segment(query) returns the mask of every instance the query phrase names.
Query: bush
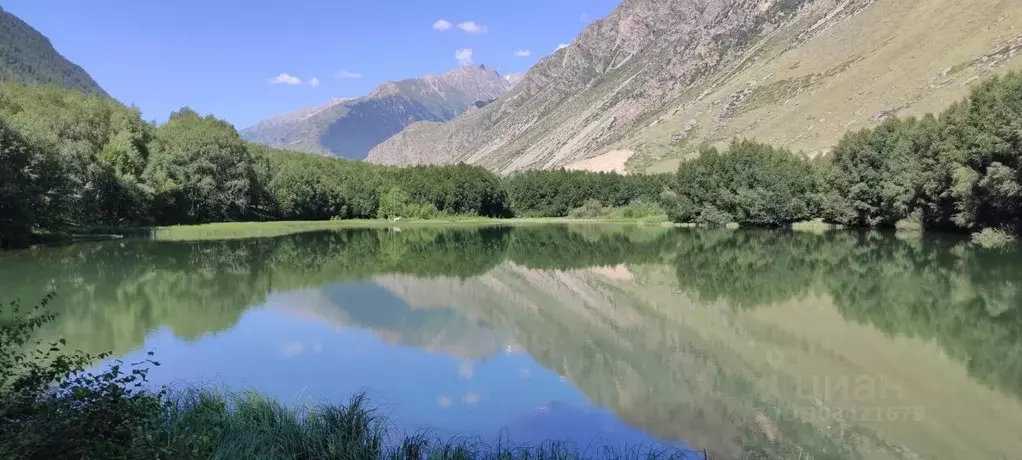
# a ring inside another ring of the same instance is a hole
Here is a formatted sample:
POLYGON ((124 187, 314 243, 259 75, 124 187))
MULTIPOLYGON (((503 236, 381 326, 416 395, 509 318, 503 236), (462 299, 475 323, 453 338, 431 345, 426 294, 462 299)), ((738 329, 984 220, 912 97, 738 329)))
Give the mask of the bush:
POLYGON ((579 219, 588 219, 601 217, 604 213, 604 209, 599 200, 593 199, 588 199, 581 207, 573 209, 569 213, 569 217, 579 219))
POLYGON ((985 248, 1001 248, 1016 243, 1016 237, 1010 233, 997 229, 988 228, 973 234, 971 239, 973 243, 977 244, 985 248))
POLYGON ((631 219, 637 219, 649 217, 665 216, 667 214, 662 205, 650 199, 644 198, 639 198, 622 207, 614 208, 611 211, 614 217, 621 217, 631 219))
POLYGON ((383 219, 387 219, 399 217, 408 217, 407 212, 410 198, 407 193, 399 187, 393 187, 380 195, 379 204, 377 212, 377 217, 383 219))
POLYGON ((811 163, 788 150, 748 141, 735 141, 722 153, 713 148, 704 149, 698 159, 680 164, 673 194, 662 193, 661 198, 667 205, 672 220, 715 226, 721 226, 730 222, 766 226, 779 226, 810 219, 819 213, 819 174, 811 163))
MULTIPOLYGON (((134 365, 126 367, 119 361, 100 373, 86 373, 85 368, 96 360, 109 359, 109 354, 92 356, 79 352, 64 354, 64 339, 48 344, 30 341, 34 332, 55 317, 44 310, 51 297, 47 297, 31 311, 23 313, 18 302, 10 304, 14 320, 0 325, 0 459, 47 458, 155 458, 153 439, 147 436, 157 424, 166 407, 162 392, 152 393, 143 389, 148 369, 134 365)), ((146 359, 142 364, 158 366, 157 362, 146 359)))

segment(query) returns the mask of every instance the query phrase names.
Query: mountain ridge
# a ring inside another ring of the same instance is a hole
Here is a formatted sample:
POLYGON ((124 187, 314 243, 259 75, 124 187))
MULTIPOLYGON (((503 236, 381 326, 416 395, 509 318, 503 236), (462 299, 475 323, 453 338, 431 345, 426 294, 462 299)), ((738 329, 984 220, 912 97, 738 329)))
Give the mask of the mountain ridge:
POLYGON ((245 139, 274 147, 322 155, 340 156, 351 159, 362 159, 376 145, 415 121, 446 121, 475 106, 476 102, 496 99, 510 88, 511 84, 492 68, 483 65, 460 67, 436 76, 432 75, 382 83, 366 95, 358 98, 342 99, 335 98, 329 103, 271 117, 241 131, 245 139))
POLYGON ((78 90, 84 93, 109 97, 105 90, 80 66, 69 60, 57 51, 47 37, 17 16, 0 7, 0 81, 13 81, 27 85, 40 84, 52 84, 68 89, 78 90))
POLYGON ((497 172, 566 167, 617 149, 632 152, 626 168, 637 171, 668 171, 706 145, 722 145, 737 137, 750 137, 814 154, 823 152, 848 130, 869 127, 891 114, 913 115, 939 110, 966 94, 966 82, 993 72, 1022 67, 1014 51, 1022 48, 1022 4, 1008 2, 929 0, 901 2, 895 0, 626 0, 606 18, 593 22, 568 46, 539 61, 511 91, 487 107, 444 123, 416 123, 374 148, 368 158, 373 162, 394 165, 465 162, 483 165, 497 172))

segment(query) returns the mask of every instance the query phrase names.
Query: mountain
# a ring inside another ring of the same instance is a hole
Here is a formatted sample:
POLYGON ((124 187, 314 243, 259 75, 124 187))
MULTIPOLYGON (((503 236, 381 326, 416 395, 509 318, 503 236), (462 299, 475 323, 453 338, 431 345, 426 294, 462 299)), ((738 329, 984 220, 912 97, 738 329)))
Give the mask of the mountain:
POLYGON ((531 168, 580 167, 589 169, 612 163, 616 169, 669 171, 704 145, 722 145, 737 137, 752 138, 816 155, 829 149, 844 132, 873 125, 889 115, 918 115, 939 110, 967 94, 969 84, 989 74, 1022 68, 1022 1, 999 0, 626 0, 605 18, 588 25, 570 45, 539 61, 510 92, 481 110, 465 114, 448 123, 416 123, 372 150, 368 160, 385 164, 453 163, 461 161, 483 165, 501 173, 531 168))
POLYGON ((505 79, 511 87, 517 85, 524 77, 526 73, 512 73, 504 76, 505 79))
POLYGON ((471 108, 481 106, 503 95, 512 85, 510 81, 503 78, 495 71, 485 66, 464 66, 441 75, 383 83, 366 96, 354 99, 335 99, 327 104, 273 117, 242 131, 242 136, 248 140, 274 147, 316 154, 337 156, 353 159, 363 159, 372 148, 414 122, 421 121, 439 122, 449 120, 471 108))
POLYGON ((55 50, 49 39, 16 16, 0 8, 0 81, 14 81, 26 84, 53 84, 69 89, 76 89, 88 94, 108 95, 85 70, 70 61, 55 50))

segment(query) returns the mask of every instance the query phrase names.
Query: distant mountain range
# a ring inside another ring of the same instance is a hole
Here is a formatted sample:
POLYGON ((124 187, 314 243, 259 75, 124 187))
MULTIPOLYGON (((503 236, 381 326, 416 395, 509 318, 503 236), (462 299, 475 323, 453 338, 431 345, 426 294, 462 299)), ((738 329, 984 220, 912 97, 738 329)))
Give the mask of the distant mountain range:
POLYGON ((73 63, 56 51, 48 38, 16 16, 0 8, 0 81, 14 81, 25 84, 53 84, 69 89, 79 90, 85 93, 107 96, 107 94, 91 76, 79 66, 73 63))
POLYGON ((601 168, 602 163, 633 171, 672 171, 706 145, 724 146, 735 138, 750 138, 814 155, 827 151, 845 132, 873 126, 889 115, 918 115, 942 110, 965 95, 972 83, 986 76, 1022 68, 1022 1, 1010 0, 624 0, 610 15, 587 26, 568 46, 537 62, 514 89, 484 108, 443 123, 428 121, 416 123, 372 149, 368 161, 395 165, 468 162, 500 172, 565 167, 601 168))
POLYGON ((245 139, 277 148, 362 160, 373 147, 415 122, 422 121, 440 122, 449 120, 470 109, 482 107, 501 96, 512 87, 517 77, 510 75, 506 79, 487 66, 464 66, 438 76, 430 76, 383 83, 366 96, 352 99, 336 98, 325 104, 275 116, 241 131, 245 139))

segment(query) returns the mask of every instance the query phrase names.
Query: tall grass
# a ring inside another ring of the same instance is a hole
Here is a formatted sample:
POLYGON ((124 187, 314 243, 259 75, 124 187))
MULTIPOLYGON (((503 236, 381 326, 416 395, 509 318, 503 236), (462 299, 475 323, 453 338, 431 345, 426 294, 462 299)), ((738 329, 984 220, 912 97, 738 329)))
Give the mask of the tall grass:
POLYGON ((701 455, 679 450, 641 448, 619 451, 597 446, 581 450, 565 443, 549 442, 534 446, 515 445, 506 441, 490 444, 482 440, 460 439, 443 439, 424 432, 410 435, 403 435, 390 428, 386 417, 370 407, 364 394, 354 395, 346 405, 289 406, 254 392, 234 393, 217 392, 206 389, 191 389, 174 399, 158 431, 166 444, 165 450, 194 458, 262 460, 281 459, 566 459, 601 458, 613 459, 650 458, 703 459, 701 455))

